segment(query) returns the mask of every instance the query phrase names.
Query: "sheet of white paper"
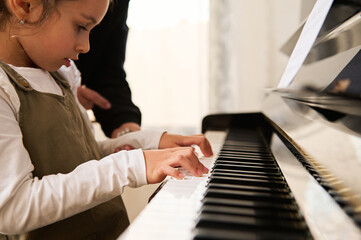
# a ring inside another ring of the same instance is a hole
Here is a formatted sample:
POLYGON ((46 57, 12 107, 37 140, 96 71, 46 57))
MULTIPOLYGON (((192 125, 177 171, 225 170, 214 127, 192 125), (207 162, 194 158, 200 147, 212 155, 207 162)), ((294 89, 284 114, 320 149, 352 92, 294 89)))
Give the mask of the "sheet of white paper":
POLYGON ((285 70, 281 79, 279 83, 278 88, 285 88, 290 85, 307 56, 312 46, 315 41, 328 13, 333 2, 333 0, 317 0, 305 24, 301 34, 293 51, 291 55, 285 70))

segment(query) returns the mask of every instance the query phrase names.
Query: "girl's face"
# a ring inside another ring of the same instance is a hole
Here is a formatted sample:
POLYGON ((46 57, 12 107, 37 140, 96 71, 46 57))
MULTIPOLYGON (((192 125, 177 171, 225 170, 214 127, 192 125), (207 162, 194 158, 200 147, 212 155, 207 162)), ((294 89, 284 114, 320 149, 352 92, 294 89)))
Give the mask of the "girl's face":
POLYGON ((69 66, 69 59, 77 60, 79 53, 84 53, 88 52, 90 48, 89 43, 89 36, 90 30, 102 20, 108 8, 109 0, 77 0, 75 1, 61 1, 57 4, 56 11, 52 12, 50 16, 40 26, 18 35, 18 40, 24 51, 24 56, 31 67, 38 67, 50 71, 55 71, 63 65, 69 66))

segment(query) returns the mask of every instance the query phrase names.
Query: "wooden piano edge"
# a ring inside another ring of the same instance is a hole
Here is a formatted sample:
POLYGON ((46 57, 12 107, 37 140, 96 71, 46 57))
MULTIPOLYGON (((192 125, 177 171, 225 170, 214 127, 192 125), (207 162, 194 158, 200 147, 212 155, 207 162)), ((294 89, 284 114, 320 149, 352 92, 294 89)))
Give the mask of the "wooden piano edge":
POLYGON ((168 180, 167 178, 166 180, 165 180, 162 182, 161 183, 157 188, 152 194, 149 198, 148 201, 148 203, 152 200, 163 187, 166 183, 168 180))

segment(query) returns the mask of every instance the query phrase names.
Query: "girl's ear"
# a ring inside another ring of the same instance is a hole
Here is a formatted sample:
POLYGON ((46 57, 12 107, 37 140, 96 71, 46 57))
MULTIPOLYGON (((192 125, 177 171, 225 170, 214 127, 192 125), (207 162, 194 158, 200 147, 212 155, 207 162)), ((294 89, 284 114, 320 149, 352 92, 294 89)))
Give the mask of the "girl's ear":
POLYGON ((43 6, 40 0, 9 0, 8 3, 9 3, 9 7, 15 18, 16 17, 19 21, 21 20, 25 22, 32 23, 33 23, 37 22, 40 18, 43 10, 43 6))

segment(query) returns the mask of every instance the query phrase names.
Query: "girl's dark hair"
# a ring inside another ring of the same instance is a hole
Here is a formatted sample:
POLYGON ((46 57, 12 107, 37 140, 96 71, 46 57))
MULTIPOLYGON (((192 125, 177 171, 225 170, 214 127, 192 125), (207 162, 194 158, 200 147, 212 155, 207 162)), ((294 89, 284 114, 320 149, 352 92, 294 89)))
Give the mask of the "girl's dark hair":
MULTIPOLYGON (((42 0, 43 8, 43 14, 41 18, 38 23, 40 23, 46 19, 54 9, 56 5, 56 3, 60 0, 42 0)), ((6 5, 5 0, 0 0, 0 30, 4 25, 4 23, 10 19, 11 19, 11 14, 8 9, 6 5)))
MULTIPOLYGON (((56 4, 60 1, 65 1, 63 0, 42 0, 43 8, 43 14, 41 18, 36 24, 40 24, 52 13, 55 8, 56 4)), ((1 31, 3 27, 5 22, 9 20, 11 18, 11 14, 7 8, 5 1, 6 0, 0 0, 0 29, 1 31)), ((111 6, 114 0, 109 0, 111 6)))

